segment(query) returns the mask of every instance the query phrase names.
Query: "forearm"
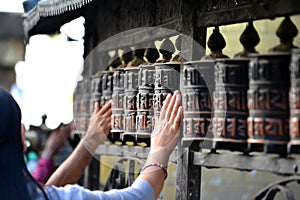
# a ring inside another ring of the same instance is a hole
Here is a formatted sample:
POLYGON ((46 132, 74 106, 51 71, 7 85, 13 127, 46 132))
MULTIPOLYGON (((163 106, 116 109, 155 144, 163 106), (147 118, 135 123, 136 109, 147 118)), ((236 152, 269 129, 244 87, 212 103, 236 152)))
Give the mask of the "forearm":
MULTIPOLYGON (((152 186, 154 193, 155 199, 157 199, 161 192, 163 188, 166 175, 165 171, 161 168, 156 166, 150 166, 143 170, 139 176, 136 181, 142 180, 146 181, 152 186)), ((168 166, 168 160, 169 156, 167 152, 163 149, 160 150, 155 152, 151 151, 148 156, 146 163, 146 165, 151 164, 160 164, 164 166, 168 166)))
POLYGON ((165 174, 163 170, 154 167, 150 167, 146 169, 143 174, 142 174, 135 180, 137 181, 142 180, 146 181, 152 186, 154 193, 155 199, 157 199, 161 192, 163 188, 165 179, 164 181, 165 174))
POLYGON ((77 182, 82 174, 83 174, 85 168, 89 163, 91 160, 93 155, 94 147, 90 147, 93 149, 87 149, 86 145, 82 139, 80 142, 72 153, 59 167, 52 175, 46 183, 45 185, 48 185, 63 186, 67 184, 73 184, 77 182))

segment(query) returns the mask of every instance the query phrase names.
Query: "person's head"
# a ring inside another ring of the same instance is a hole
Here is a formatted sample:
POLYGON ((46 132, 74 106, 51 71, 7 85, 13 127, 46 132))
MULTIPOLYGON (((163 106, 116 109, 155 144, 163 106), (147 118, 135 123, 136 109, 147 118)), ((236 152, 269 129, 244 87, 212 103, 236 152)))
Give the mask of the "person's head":
POLYGON ((4 90, 0 88, 0 187, 2 192, 0 192, 0 199, 4 199, 17 200, 22 199, 26 200, 32 198, 29 198, 29 190, 26 188, 29 186, 29 182, 33 183, 31 178, 32 178, 27 169, 26 166, 23 155, 23 146, 21 132, 21 112, 19 106, 10 94, 4 90))

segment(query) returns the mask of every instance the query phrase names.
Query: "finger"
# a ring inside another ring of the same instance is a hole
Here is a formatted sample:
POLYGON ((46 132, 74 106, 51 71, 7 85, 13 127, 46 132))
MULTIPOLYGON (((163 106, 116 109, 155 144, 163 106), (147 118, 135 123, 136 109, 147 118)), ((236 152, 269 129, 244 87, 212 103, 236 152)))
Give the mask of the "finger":
POLYGON ((172 153, 172 152, 175 148, 178 143, 179 139, 179 135, 180 137, 179 132, 178 130, 175 135, 173 137, 169 144, 168 143, 169 152, 172 153))
POLYGON ((112 126, 111 125, 111 119, 109 117, 106 121, 106 125, 107 125, 110 130, 112 126))
POLYGON ((172 96, 171 94, 168 94, 164 102, 161 110, 160 117, 162 119, 165 117, 166 109, 167 108, 172 96))
POLYGON ((100 109, 99 114, 101 115, 108 111, 110 109, 111 109, 112 100, 110 100, 100 109))
POLYGON ((165 109, 167 109, 166 114, 166 118, 165 116, 166 120, 169 120, 173 109, 173 107, 176 101, 176 96, 178 92, 177 90, 176 90, 173 95, 171 100, 167 108, 165 109))
POLYGON ((108 105, 106 104, 101 110, 98 114, 98 115, 105 116, 112 115, 112 108, 110 107, 104 107, 108 105))
POLYGON ((178 109, 178 111, 174 121, 175 122, 174 125, 174 129, 178 131, 181 121, 183 110, 182 106, 181 105, 178 109))
POLYGON ((112 114, 112 109, 108 109, 110 110, 107 110, 107 112, 105 112, 102 116, 106 118, 111 116, 112 114))
POLYGON ((173 108, 170 119, 171 122, 174 121, 175 118, 178 112, 178 107, 179 109, 181 99, 181 95, 179 94, 177 94, 176 97, 176 101, 173 107, 173 108))
POLYGON ((97 113, 101 108, 100 103, 99 102, 95 102, 94 105, 94 113, 97 113))

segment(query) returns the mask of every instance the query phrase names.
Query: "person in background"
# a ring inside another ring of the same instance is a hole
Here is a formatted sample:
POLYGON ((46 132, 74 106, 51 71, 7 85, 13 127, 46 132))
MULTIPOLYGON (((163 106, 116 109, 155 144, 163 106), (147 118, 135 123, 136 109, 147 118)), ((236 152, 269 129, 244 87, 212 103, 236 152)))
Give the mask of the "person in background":
POLYGON ((54 171, 55 171, 56 167, 54 163, 54 157, 62 146, 66 143, 65 142, 68 138, 74 127, 73 122, 68 123, 70 124, 60 126, 51 132, 50 136, 48 138, 45 146, 42 152, 41 156, 38 160, 37 165, 32 174, 35 179, 41 183, 45 184, 48 179, 54 171))
POLYGON ((0 199, 66 199, 88 199, 92 200, 101 199, 141 199, 145 200, 156 199, 162 190, 167 173, 167 167, 169 156, 174 149, 179 139, 179 130, 182 114, 182 107, 180 106, 181 96, 179 91, 175 91, 173 95, 169 94, 166 99, 162 108, 159 120, 156 122, 151 141, 151 146, 147 161, 140 174, 131 187, 119 190, 111 190, 106 192, 100 191, 91 191, 75 184, 67 184, 76 182, 83 172, 85 167, 90 161, 97 146, 104 141, 109 133, 111 116, 111 101, 102 107, 96 102, 95 109, 90 120, 88 130, 75 149, 65 162, 55 171, 42 189, 39 184, 34 181, 27 169, 23 157, 23 148, 20 131, 21 119, 21 113, 17 104, 11 96, 3 90, 0 90, 0 164, 1 168, 0 175, 0 187, 4 192, 0 193, 0 199), (14 156, 7 156, 10 152, 14 156), (61 185, 67 185, 63 187, 56 187, 61 185))

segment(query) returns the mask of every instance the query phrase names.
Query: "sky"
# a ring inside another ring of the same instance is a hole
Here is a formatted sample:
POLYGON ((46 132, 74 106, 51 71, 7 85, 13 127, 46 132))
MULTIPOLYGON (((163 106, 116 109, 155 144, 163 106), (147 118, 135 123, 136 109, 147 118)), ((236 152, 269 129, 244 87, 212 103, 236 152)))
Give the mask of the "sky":
MULTIPOLYGON (((84 18, 79 18, 61 27, 61 34, 55 36, 43 35, 37 35, 30 37, 29 41, 26 47, 24 60, 20 61, 15 65, 16 77, 16 83, 10 91, 20 106, 22 114, 22 121, 27 129, 31 125, 39 126, 42 121, 42 115, 47 114, 46 126, 53 129, 59 126, 60 123, 68 123, 73 120, 73 93, 78 79, 80 79, 80 74, 82 70, 83 60, 83 50, 84 18), (67 41, 67 35, 78 39, 78 41, 67 41)), ((23 0, 0 0, 0 12, 10 12, 23 13, 23 0)))
POLYGON ((54 38, 47 35, 37 35, 30 38, 29 43, 26 47, 26 51, 25 60, 17 63, 15 67, 17 78, 16 82, 18 90, 12 91, 13 95, 21 107, 22 115, 22 121, 27 127, 30 125, 41 125, 41 116, 45 114, 47 115, 46 125, 50 128, 55 128, 61 123, 69 123, 73 118, 73 93, 78 79, 80 79, 80 73, 82 69, 83 57, 83 42, 81 41, 68 42, 66 36, 60 35, 54 38))
POLYGON ((0 12, 12 12, 23 13, 23 6, 22 2, 25 0, 0 0, 0 12))

